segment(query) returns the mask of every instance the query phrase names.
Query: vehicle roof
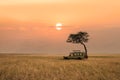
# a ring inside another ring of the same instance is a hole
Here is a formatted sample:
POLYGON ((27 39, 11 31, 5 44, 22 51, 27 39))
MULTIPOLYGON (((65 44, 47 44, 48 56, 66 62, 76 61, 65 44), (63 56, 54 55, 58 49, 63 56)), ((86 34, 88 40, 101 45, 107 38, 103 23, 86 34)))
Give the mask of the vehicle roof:
POLYGON ((82 51, 80 50, 72 50, 75 51, 82 51))

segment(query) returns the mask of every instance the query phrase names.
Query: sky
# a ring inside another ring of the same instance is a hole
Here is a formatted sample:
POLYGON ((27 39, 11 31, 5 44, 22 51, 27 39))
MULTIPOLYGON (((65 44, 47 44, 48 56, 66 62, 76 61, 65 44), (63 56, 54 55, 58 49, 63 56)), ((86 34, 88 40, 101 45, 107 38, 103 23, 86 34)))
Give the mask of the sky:
POLYGON ((80 31, 86 31, 90 35, 88 43, 86 43, 87 48, 89 53, 120 53, 120 45, 119 40, 120 42, 120 35, 119 37, 120 31, 120 0, 98 0, 100 1, 94 0, 0 0, 0 53, 48 53, 53 54, 51 53, 62 54, 66 54, 75 49, 80 49, 84 52, 84 49, 82 45, 78 44, 74 44, 66 43, 67 37, 68 39, 69 34, 74 33, 76 33, 80 31), (63 25, 61 30, 57 31, 55 26, 57 23, 61 23, 63 25))

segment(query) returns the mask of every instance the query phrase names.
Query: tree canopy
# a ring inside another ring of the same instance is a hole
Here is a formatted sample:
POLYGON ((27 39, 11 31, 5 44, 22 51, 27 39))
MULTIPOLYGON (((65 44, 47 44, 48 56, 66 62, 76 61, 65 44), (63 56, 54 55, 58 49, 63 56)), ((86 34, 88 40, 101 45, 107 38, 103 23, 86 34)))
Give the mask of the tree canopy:
POLYGON ((89 39, 88 38, 89 36, 87 32, 79 32, 76 34, 70 34, 67 40, 68 43, 81 43, 82 44, 88 42, 89 39))

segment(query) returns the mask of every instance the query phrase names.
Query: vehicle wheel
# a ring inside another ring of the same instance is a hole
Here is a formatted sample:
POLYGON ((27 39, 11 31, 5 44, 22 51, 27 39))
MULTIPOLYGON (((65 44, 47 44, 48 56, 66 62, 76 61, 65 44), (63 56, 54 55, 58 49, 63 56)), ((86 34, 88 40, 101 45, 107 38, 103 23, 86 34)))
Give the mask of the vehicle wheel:
POLYGON ((78 59, 81 60, 80 56, 78 59))
POLYGON ((64 57, 64 59, 69 59, 66 57, 64 57))

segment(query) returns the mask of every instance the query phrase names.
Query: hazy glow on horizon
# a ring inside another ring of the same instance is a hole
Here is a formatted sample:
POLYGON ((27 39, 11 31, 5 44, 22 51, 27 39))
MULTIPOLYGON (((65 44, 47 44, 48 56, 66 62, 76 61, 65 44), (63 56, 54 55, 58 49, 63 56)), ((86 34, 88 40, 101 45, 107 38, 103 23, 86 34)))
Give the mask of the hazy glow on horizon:
POLYGON ((53 52, 55 51, 62 50, 62 52, 66 52, 65 51, 68 46, 66 46, 66 39, 70 33, 75 33, 79 31, 86 31, 91 34, 91 39, 88 44, 88 46, 91 52, 102 52, 100 53, 106 52, 110 50, 114 52, 120 52, 119 47, 120 47, 120 43, 118 43, 120 39, 120 37, 115 35, 120 34, 120 0, 98 0, 100 1, 94 0, 0 0, 0 52, 25 52, 29 51, 34 52, 49 51, 53 52), (62 23, 57 23, 57 22, 61 22, 62 23), (62 31, 57 31, 57 30, 61 30, 62 31), (65 46, 66 48, 62 47, 65 46), (106 49, 104 47, 105 45, 106 49))

